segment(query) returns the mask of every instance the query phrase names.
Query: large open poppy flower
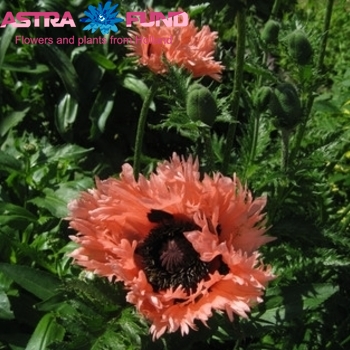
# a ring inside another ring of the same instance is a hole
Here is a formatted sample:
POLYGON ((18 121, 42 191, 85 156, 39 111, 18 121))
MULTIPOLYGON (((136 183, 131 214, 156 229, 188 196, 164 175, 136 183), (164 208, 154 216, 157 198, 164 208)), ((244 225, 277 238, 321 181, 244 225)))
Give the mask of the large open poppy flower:
POLYGON ((111 281, 122 281, 128 291, 127 301, 135 305, 138 311, 152 322, 150 330, 154 338, 159 338, 165 331, 174 332, 180 329, 182 334, 187 334, 190 328, 196 329, 196 319, 205 323, 215 310, 225 311, 232 321, 234 313, 246 318, 252 305, 261 302, 264 287, 274 276, 269 266, 263 267, 257 248, 274 239, 264 235, 265 231, 262 210, 266 202, 265 198, 252 199, 251 193, 241 185, 237 177, 230 178, 217 173, 212 176, 206 175, 201 180, 198 161, 190 157, 186 160, 173 153, 172 159, 159 164, 155 172, 147 179, 141 175, 136 182, 130 164, 124 164, 119 179, 112 178, 102 181, 96 180, 96 188, 82 193, 80 198, 70 203, 70 226, 79 232, 71 237, 79 246, 71 255, 76 263, 101 276, 105 276, 111 281))

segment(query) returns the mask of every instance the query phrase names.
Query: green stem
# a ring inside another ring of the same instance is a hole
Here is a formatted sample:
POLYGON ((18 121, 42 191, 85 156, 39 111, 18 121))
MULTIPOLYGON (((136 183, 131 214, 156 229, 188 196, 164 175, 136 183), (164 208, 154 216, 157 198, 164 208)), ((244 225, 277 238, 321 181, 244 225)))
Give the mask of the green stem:
POLYGON ((157 81, 155 79, 150 89, 143 102, 142 108, 140 114, 138 123, 135 143, 134 156, 134 176, 137 181, 140 172, 140 168, 142 149, 143 140, 145 127, 148 114, 149 108, 156 92, 158 85, 157 81))
POLYGON ((203 131, 203 136, 205 147, 206 154, 207 158, 207 170, 210 174, 211 173, 214 171, 214 157, 211 139, 210 129, 209 128, 205 128, 203 131))
POLYGON ((254 163, 255 158, 257 145, 259 129, 260 120, 260 116, 259 113, 255 113, 254 119, 253 132, 253 136, 252 141, 251 150, 249 158, 249 166, 253 161, 254 163))
POLYGON ((230 124, 229 124, 226 141, 226 147, 224 151, 222 170, 223 174, 227 173, 228 168, 230 160, 231 151, 233 144, 235 136, 240 97, 242 85, 243 78, 244 64, 245 44, 246 34, 246 10, 245 4, 237 11, 237 44, 236 55, 235 70, 232 95, 232 119, 230 124))
POLYGON ((271 13, 271 17, 273 18, 277 18, 277 16, 280 6, 282 2, 282 0, 275 0, 271 13))
POLYGON ((320 49, 316 68, 317 69, 317 73, 319 74, 321 73, 324 60, 327 43, 328 39, 328 35, 330 26, 331 19, 333 8, 334 0, 328 0, 327 5, 324 21, 323 32, 323 34, 320 45, 320 49))
POLYGON ((315 97, 314 91, 316 90, 319 80, 317 76, 321 74, 324 60, 328 37, 330 27, 331 19, 333 8, 334 0, 328 0, 327 5, 324 21, 323 32, 322 40, 321 40, 319 53, 317 61, 316 70, 316 77, 315 82, 312 86, 308 87, 309 93, 305 105, 303 109, 303 118, 301 123, 298 128, 293 149, 290 156, 290 162, 292 162, 296 157, 301 145, 306 129, 306 125, 310 115, 315 97))
POLYGON ((286 172, 288 168, 289 146, 290 130, 282 129, 281 132, 281 136, 282 146, 281 144, 282 150, 281 169, 284 172, 286 172))

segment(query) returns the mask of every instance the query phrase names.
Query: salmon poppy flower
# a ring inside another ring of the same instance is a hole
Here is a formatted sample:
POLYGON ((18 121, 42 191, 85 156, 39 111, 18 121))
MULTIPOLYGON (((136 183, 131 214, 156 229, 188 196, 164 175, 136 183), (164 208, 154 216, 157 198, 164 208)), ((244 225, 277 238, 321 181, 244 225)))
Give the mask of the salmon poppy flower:
POLYGON ((129 36, 132 39, 128 48, 132 51, 128 56, 137 56, 139 64, 147 67, 156 74, 163 74, 167 72, 169 64, 178 66, 187 69, 194 77, 209 76, 218 81, 221 79, 221 73, 224 67, 221 63, 214 60, 214 54, 216 46, 215 42, 218 37, 217 32, 211 32, 209 26, 205 25, 199 30, 195 25, 193 20, 186 27, 166 27, 163 23, 159 26, 147 27, 143 27, 138 24, 138 31, 129 31, 129 36))
POLYGON ((152 323, 150 330, 155 340, 165 333, 180 330, 182 335, 196 328, 197 319, 205 324, 215 310, 226 312, 231 322, 235 314, 246 318, 251 306, 261 302, 264 288, 274 277, 270 266, 264 266, 256 249, 275 238, 265 236, 263 209, 267 200, 262 197, 253 199, 251 193, 241 185, 236 176, 230 178, 217 173, 211 177, 207 174, 201 179, 198 161, 190 157, 186 160, 173 153, 172 159, 159 164, 156 170, 148 179, 142 176, 135 180, 132 167, 124 163, 119 179, 96 180, 96 188, 82 193, 80 198, 69 203, 70 226, 79 232, 70 238, 80 246, 70 254, 75 263, 96 274, 107 277, 111 281, 122 281, 127 291, 127 301, 135 305, 136 309, 152 323))

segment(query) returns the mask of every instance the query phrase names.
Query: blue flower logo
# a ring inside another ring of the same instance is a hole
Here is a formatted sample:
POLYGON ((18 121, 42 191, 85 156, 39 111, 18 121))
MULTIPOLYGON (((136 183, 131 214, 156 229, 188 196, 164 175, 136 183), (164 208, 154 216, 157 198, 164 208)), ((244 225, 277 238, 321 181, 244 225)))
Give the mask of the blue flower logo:
POLYGON ((82 17, 79 22, 90 23, 84 27, 83 30, 91 30, 92 33, 99 29, 103 35, 109 34, 111 30, 116 33, 119 31, 119 30, 116 24, 125 20, 117 17, 119 11, 113 12, 118 6, 118 4, 111 7, 111 1, 108 1, 103 7, 101 2, 98 6, 99 7, 95 7, 91 5, 88 6, 88 10, 84 12, 87 17, 82 17))

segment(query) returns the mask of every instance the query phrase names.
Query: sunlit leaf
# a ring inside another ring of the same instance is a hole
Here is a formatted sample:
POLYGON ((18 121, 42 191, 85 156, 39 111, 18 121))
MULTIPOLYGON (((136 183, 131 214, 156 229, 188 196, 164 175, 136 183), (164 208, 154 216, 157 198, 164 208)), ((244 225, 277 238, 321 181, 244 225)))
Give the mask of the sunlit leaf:
POLYGON ((20 111, 14 111, 2 119, 0 121, 0 136, 4 136, 8 131, 22 121, 25 116, 30 109, 30 107, 27 107, 20 111))
POLYGON ((9 300, 5 292, 2 292, 0 289, 0 319, 14 319, 14 315, 11 309, 9 300))

